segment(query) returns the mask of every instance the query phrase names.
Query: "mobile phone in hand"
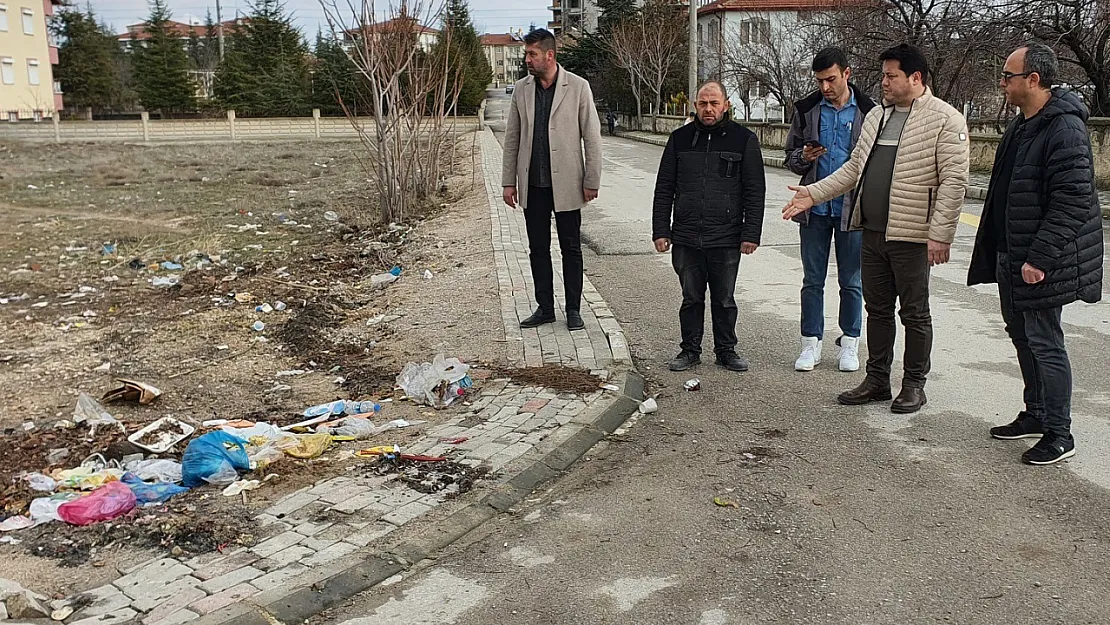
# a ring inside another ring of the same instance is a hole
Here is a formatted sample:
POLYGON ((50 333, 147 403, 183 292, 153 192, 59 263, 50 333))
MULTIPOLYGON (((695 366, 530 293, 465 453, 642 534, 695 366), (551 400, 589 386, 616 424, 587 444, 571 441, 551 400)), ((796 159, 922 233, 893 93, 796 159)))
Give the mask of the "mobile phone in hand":
POLYGON ((824 149, 824 146, 819 142, 815 140, 809 140, 804 143, 804 147, 812 149, 824 149))

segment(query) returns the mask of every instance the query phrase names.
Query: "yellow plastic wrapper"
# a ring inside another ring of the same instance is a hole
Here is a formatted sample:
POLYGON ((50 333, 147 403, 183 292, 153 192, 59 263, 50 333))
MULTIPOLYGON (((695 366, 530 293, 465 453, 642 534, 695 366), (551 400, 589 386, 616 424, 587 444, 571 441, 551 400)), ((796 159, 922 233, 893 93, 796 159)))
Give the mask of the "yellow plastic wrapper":
MULTIPOLYGON (((327 434, 296 435, 297 445, 283 448, 284 453, 292 457, 302 459, 308 459, 315 458, 323 454, 330 445, 332 441, 331 435, 327 434)), ((282 439, 283 443, 287 439, 282 439)))

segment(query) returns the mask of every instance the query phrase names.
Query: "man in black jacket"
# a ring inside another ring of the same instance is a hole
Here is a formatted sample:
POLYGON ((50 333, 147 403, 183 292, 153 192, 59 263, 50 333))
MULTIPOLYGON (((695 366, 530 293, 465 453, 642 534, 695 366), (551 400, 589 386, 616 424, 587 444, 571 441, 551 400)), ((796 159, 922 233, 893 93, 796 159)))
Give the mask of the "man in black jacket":
POLYGON ((670 363, 671 371, 687 370, 700 362, 706 287, 710 290, 716 363, 732 371, 747 371, 749 362, 735 352, 737 309, 734 292, 741 254, 752 254, 760 244, 766 187, 762 155, 757 137, 752 132, 731 120, 727 95, 721 82, 709 81, 697 91, 695 120, 674 131, 668 141, 659 166, 653 206, 653 239, 657 252, 672 251, 672 264, 679 277, 683 298, 679 314, 682 338, 680 352, 670 363))
POLYGON ((1024 408, 1010 424, 991 428, 991 436, 1000 439, 1040 438, 1021 458, 1025 463, 1038 465, 1051 464, 1075 455, 1075 444, 1070 431, 1071 371, 1061 321, 1062 306, 1078 300, 1094 303, 1101 298, 1103 245, 1102 221, 1093 172, 1093 157, 1086 123, 1088 112, 1074 92, 1051 88, 1059 72, 1056 54, 1044 44, 1032 43, 1018 49, 1007 58, 999 83, 1010 103, 1022 111, 1008 128, 998 149, 968 277, 968 285, 997 282, 1006 329, 1015 346, 1024 383, 1024 408))

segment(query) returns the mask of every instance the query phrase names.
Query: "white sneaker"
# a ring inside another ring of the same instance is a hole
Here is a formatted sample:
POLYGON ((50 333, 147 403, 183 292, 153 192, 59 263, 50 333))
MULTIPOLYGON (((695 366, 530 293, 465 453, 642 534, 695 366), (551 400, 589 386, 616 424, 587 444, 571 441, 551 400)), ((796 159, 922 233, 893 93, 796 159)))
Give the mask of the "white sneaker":
POLYGON ((843 336, 840 340, 840 349, 838 357, 838 361, 839 370, 845 372, 854 372, 858 370, 860 365, 858 352, 859 338, 843 336))
POLYGON ((821 362, 822 341, 814 337, 801 337, 801 353, 795 364, 795 371, 811 371, 821 362))

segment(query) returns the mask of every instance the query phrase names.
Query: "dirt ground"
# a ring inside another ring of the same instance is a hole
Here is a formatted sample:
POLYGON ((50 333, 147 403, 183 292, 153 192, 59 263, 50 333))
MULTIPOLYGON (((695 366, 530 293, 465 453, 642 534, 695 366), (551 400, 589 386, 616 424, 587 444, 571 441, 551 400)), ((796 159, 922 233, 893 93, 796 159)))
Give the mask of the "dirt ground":
MULTIPOLYGON (((338 399, 385 400, 382 421, 400 418, 433 422, 467 409, 460 404, 439 412, 399 400, 394 381, 404 364, 442 353, 472 363, 505 364, 505 347, 486 198, 472 155, 472 136, 460 140, 446 194, 421 214, 389 228, 376 225, 377 206, 358 144, 317 142, 220 145, 0 145, 0 381, 0 519, 24 511, 33 494, 17 477, 24 472, 73 467, 92 452, 125 453, 108 445, 126 438, 121 432, 101 430, 94 441, 84 428, 56 429, 57 422, 72 419, 79 391, 98 398, 120 377, 144 381, 164 391, 152 406, 113 402, 105 407, 131 431, 169 415, 196 425, 211 418, 294 423, 306 407, 338 399), (400 279, 382 287, 370 279, 396 265, 403 268, 400 279), (45 455, 65 447, 70 455, 49 467, 45 455), (286 303, 285 311, 255 312, 256 305, 286 303), (180 282, 169 288, 151 282, 173 276, 180 282), (183 269, 164 269, 161 263, 178 263, 183 269)), ((257 539, 248 518, 269 500, 345 469, 352 451, 373 444, 403 443, 423 430, 418 425, 364 441, 340 444, 310 462, 286 458, 271 469, 280 476, 251 493, 249 503, 221 498, 216 488, 194 490, 153 511, 149 507, 110 527, 75 528, 55 523, 11 533, 20 545, 0 544, 6 576, 42 593, 66 594, 109 581, 117 569, 167 551, 190 553, 257 539)))

